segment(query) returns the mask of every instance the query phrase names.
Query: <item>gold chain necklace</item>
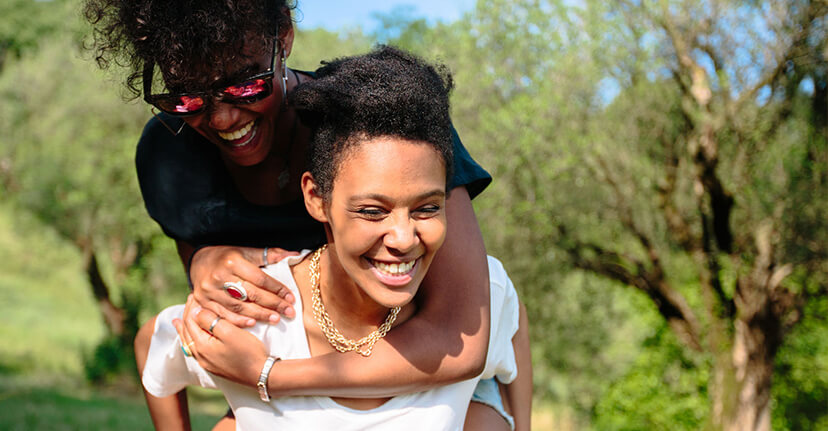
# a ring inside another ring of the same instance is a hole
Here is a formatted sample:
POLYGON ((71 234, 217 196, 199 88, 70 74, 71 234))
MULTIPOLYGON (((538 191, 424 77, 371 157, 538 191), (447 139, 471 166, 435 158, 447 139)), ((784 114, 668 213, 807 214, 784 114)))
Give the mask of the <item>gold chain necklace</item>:
POLYGON ((348 339, 339 332, 330 318, 326 310, 321 297, 319 264, 322 252, 327 249, 327 244, 315 251, 311 258, 309 266, 310 278, 312 289, 312 303, 314 315, 321 330, 331 345, 337 350, 342 353, 354 351, 365 357, 370 356, 375 343, 386 335, 395 321, 400 310, 399 306, 391 309, 384 323, 380 325, 377 329, 368 335, 358 340, 348 339))

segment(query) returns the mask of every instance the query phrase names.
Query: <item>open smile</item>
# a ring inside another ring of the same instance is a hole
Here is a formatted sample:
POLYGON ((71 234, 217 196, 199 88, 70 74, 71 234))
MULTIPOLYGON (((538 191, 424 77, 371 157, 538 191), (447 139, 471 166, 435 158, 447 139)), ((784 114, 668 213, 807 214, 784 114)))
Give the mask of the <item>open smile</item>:
POLYGON ((413 278, 414 273, 420 258, 405 262, 397 262, 391 263, 374 260, 366 257, 366 259, 371 266, 371 270, 380 281, 384 284, 392 286, 402 286, 408 284, 413 278))
POLYGON ((216 132, 226 143, 235 148, 243 147, 252 142, 256 135, 258 129, 256 126, 256 121, 251 121, 241 128, 232 132, 216 132))
POLYGON ((407 262, 389 263, 368 259, 371 264, 380 271, 388 275, 392 276, 396 276, 405 275, 411 272, 417 261, 417 259, 407 262))

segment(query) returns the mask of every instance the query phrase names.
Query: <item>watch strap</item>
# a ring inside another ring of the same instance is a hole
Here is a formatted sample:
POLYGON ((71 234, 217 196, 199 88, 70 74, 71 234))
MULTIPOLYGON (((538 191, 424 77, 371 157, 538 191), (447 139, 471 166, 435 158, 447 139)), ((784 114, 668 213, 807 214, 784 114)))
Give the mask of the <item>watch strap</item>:
POLYGON ((266 360, 264 364, 257 384, 257 388, 259 393, 260 399, 265 402, 269 402, 271 398, 268 392, 267 386, 267 382, 269 374, 275 362, 281 359, 273 356, 269 356, 266 360))

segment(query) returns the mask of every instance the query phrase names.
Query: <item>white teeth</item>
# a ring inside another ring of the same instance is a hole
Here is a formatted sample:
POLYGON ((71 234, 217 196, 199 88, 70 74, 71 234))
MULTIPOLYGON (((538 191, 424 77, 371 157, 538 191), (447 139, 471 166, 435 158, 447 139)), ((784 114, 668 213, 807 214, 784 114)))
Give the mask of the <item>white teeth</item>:
POLYGON ((251 121, 241 128, 233 132, 218 132, 218 134, 222 139, 230 141, 239 139, 247 134, 252 128, 254 124, 254 121, 251 121))
POLYGON ((417 260, 412 260, 414 261, 399 263, 395 263, 389 264, 377 261, 372 261, 375 267, 381 271, 385 273, 393 276, 397 276, 406 274, 410 272, 417 260))

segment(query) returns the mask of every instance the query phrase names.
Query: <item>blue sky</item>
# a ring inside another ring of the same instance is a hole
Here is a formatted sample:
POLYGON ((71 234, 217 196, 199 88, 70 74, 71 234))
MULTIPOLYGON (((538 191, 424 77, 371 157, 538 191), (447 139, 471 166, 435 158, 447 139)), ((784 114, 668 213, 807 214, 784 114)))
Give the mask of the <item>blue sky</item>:
POLYGON ((330 30, 359 26, 368 31, 372 30, 376 25, 376 21, 372 17, 373 12, 387 13, 399 6, 412 6, 412 15, 416 17, 424 17, 431 20, 453 21, 474 7, 475 0, 363 0, 357 1, 335 0, 297 0, 299 11, 295 17, 299 19, 298 27, 303 28, 323 27, 330 30))

